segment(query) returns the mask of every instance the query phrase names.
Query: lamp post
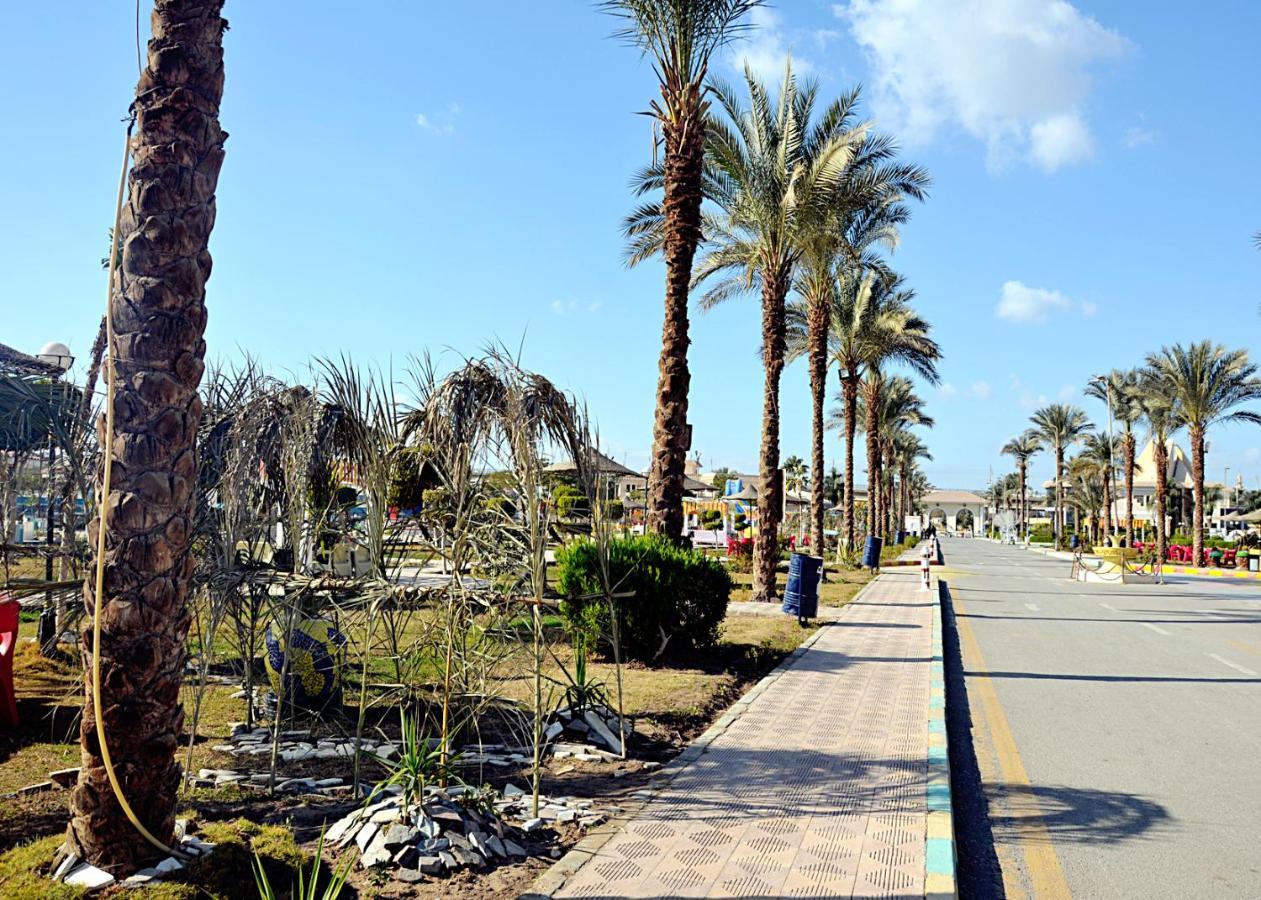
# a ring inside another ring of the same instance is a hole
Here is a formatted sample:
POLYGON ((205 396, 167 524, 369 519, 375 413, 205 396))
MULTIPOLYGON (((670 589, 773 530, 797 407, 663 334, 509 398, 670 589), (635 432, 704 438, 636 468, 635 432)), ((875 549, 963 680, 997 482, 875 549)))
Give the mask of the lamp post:
MULTIPOLYGON (((1114 458, 1113 413, 1111 383, 1104 375, 1096 375, 1091 378, 1092 382, 1102 383, 1105 390, 1105 400, 1108 411, 1108 418, 1109 456, 1107 477, 1112 484, 1112 500, 1115 505, 1118 498, 1118 486, 1116 480, 1116 468, 1114 458)), ((1105 532, 1109 532, 1112 510, 1105 510, 1105 532)))
MULTIPOLYGON (((56 442, 51 423, 52 412, 50 408, 48 471, 46 498, 47 504, 45 546, 46 550, 45 569, 45 581, 51 584, 53 580, 54 534, 55 526, 54 485, 54 474, 56 459, 56 442)), ((37 358, 51 367, 54 371, 51 375, 53 382, 58 382, 73 364, 74 358, 67 346, 59 342, 49 342, 37 353, 37 358)), ((41 615, 39 640, 42 648, 55 646, 57 617, 53 607, 52 591, 51 586, 45 591, 45 609, 41 615)), ((51 391, 49 395, 51 401, 55 395, 51 391)))

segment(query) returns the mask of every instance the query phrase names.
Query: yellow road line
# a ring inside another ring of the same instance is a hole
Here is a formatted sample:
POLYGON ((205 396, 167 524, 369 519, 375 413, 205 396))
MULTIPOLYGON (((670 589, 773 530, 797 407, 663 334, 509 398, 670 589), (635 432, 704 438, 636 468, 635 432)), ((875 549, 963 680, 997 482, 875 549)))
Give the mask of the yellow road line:
MULTIPOLYGON (((1007 785, 1022 791, 1029 800, 1020 807, 1027 814, 1011 817, 1018 835, 1034 900, 1057 900, 1072 896, 1042 814, 1035 801, 1030 780, 991 679, 986 677, 988 670, 969 622, 964 618, 955 618, 963 651, 969 660, 966 669, 979 675, 968 687, 980 701, 982 715, 991 738, 1002 778, 1007 785)), ((957 613, 965 613, 965 607, 958 597, 952 595, 952 603, 957 613)))

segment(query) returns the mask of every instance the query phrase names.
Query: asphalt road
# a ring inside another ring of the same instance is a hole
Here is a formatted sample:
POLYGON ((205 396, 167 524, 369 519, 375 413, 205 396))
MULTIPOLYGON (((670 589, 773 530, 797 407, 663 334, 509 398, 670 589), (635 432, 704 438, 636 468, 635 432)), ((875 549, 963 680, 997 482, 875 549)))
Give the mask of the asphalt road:
POLYGON ((1172 577, 1166 585, 1081 584, 1067 578, 1072 563, 981 540, 945 539, 942 578, 948 585, 962 665, 975 754, 993 846, 1007 897, 1154 898, 1261 898, 1261 583, 1172 577))

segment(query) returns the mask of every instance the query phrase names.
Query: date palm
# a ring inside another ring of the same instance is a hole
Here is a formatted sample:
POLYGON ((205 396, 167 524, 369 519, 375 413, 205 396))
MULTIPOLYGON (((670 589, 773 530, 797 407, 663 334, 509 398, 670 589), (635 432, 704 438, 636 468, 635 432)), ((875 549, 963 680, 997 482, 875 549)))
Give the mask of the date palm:
MULTIPOLYGON (((897 150, 889 136, 869 134, 858 147, 832 213, 813 233, 806 235, 795 287, 798 296, 789 305, 786 312, 787 362, 806 356, 812 402, 812 465, 820 472, 824 463, 824 415, 832 308, 836 297, 838 276, 845 271, 876 270, 888 275, 882 260, 872 251, 879 245, 893 251, 898 241, 898 227, 910 217, 904 199, 922 200, 929 181, 927 173, 919 167, 891 162, 897 150)), ((816 485, 810 510, 814 546, 822 547, 824 498, 821 485, 816 485)), ((856 88, 838 111, 847 118, 839 127, 846 127, 859 95, 856 88)))
POLYGON ((1065 450, 1083 438, 1093 427, 1083 410, 1073 405, 1057 403, 1039 409, 1031 417, 1034 431, 1045 445, 1051 447, 1054 453, 1055 473, 1054 498, 1055 508, 1054 519, 1055 549, 1062 549, 1064 519, 1062 482, 1065 474, 1065 450))
MULTIPOLYGON (((195 439, 202 410, 197 391, 204 367, 205 284, 212 267, 207 245, 215 216, 215 193, 226 137, 218 122, 224 70, 222 0, 155 0, 147 61, 135 93, 136 130, 128 200, 121 219, 122 289, 111 294, 110 313, 116 334, 110 362, 116 387, 115 434, 106 464, 112 466, 112 490, 104 506, 112 510, 105 533, 106 594, 97 597, 90 579, 84 594, 89 613, 101 603, 100 681, 104 692, 102 725, 120 782, 137 817, 158 840, 171 842, 180 772, 174 756, 184 719, 179 697, 190 618, 185 599, 194 565, 188 541, 197 473, 195 439)), ((89 698, 81 720, 82 767, 72 795, 67 849, 119 876, 130 873, 158 854, 138 836, 115 798, 102 761, 93 704, 89 698)), ((91 698, 94 677, 85 652, 85 685, 91 698)), ((90 630, 81 645, 92 646, 90 630)))
POLYGON ((1153 448, 1153 461, 1155 472, 1154 512, 1158 565, 1166 559, 1168 536, 1166 526, 1166 511, 1168 488, 1167 481, 1170 439, 1179 427, 1180 413, 1176 400, 1164 392, 1164 385, 1160 374, 1150 369, 1139 370, 1139 378, 1135 393, 1137 406, 1146 425, 1153 448))
POLYGON ((896 431, 893 437, 893 457, 898 473, 898 514, 894 517, 900 524, 912 510, 912 477, 918 466, 919 460, 931 461, 933 458, 927 447, 918 435, 906 428, 901 428, 896 431))
MULTIPOLYGON (((929 337, 930 327, 911 307, 915 295, 896 274, 869 270, 861 272, 845 268, 839 273, 830 316, 830 327, 827 335, 830 363, 837 367, 840 384, 840 411, 832 415, 830 426, 843 428, 845 487, 842 530, 842 546, 853 546, 856 536, 854 473, 854 443, 858 425, 858 405, 860 386, 869 367, 886 362, 903 364, 932 383, 937 381, 936 362, 940 357, 940 347, 929 337)), ((796 342, 805 344, 805 329, 797 327, 789 335, 796 342)))
POLYGON ((1187 428, 1191 449, 1191 462, 1194 498, 1193 523, 1193 555, 1196 566, 1202 562, 1205 505, 1204 484, 1205 443, 1208 428, 1216 424, 1235 422, 1261 423, 1261 413, 1237 407, 1261 399, 1261 379, 1257 375, 1257 366, 1251 362, 1245 349, 1231 350, 1207 340, 1185 346, 1178 344, 1149 355, 1147 365, 1161 391, 1178 403, 1178 421, 1187 428))
POLYGON ((1116 441, 1106 433, 1091 433, 1084 437, 1083 448, 1076 461, 1082 469, 1090 465, 1094 476, 1101 480, 1102 516, 1102 526, 1104 539, 1112 533, 1113 511, 1112 493, 1115 473, 1116 441))
POLYGON ((1029 462, 1043 447, 1038 434, 1029 429, 1025 432, 1009 441, 1004 445, 1001 452, 1012 457, 1016 461, 1019 481, 1019 521, 1021 538, 1028 535, 1027 473, 1029 462))
MULTIPOLYGON (((651 58, 661 99, 650 103, 650 114, 660 130, 664 145, 664 160, 640 179, 640 192, 660 190, 663 199, 649 206, 662 221, 655 252, 661 252, 666 266, 665 312, 655 409, 652 456, 648 474, 646 506, 649 526, 678 539, 682 532, 685 463, 690 444, 690 427, 687 420, 690 382, 688 301, 694 257, 701 239, 701 212, 706 120, 709 106, 705 81, 712 55, 747 25, 743 16, 761 0, 610 0, 601 7, 626 22, 619 35, 651 58)), ((629 218, 626 232, 635 239, 636 223, 646 210, 642 208, 629 218)), ((633 250, 628 261, 633 265, 644 257, 633 250)))
POLYGON ((865 127, 846 127, 836 111, 845 101, 837 100, 814 121, 815 88, 809 83, 800 89, 788 63, 777 101, 772 101, 765 88, 746 66, 745 78, 750 104, 747 110, 731 86, 714 85, 713 92, 725 116, 710 122, 707 152, 707 187, 720 213, 705 220, 705 232, 710 248, 697 265, 695 283, 721 276, 700 298, 705 310, 733 296, 752 291, 760 292, 762 317, 761 350, 765 369, 761 445, 759 459, 761 519, 755 549, 753 600, 773 600, 776 592, 777 538, 782 511, 782 475, 779 468, 779 386, 785 362, 785 307, 806 238, 833 214, 848 167, 865 135, 865 127))
POLYGON ((1114 369, 1105 376, 1091 381, 1086 388, 1086 394, 1101 400, 1107 405, 1110 417, 1123 428, 1117 444, 1122 460, 1122 468, 1125 490, 1126 546, 1133 546, 1133 486, 1136 450, 1135 427, 1142 415, 1136 401, 1138 374, 1136 370, 1118 370, 1114 369))
POLYGON ((859 409, 866 438, 868 458, 868 528, 871 535, 884 534, 890 515, 889 489, 885 477, 886 460, 891 464, 893 438, 898 431, 916 425, 932 428, 934 420, 924 413, 924 401, 915 392, 913 382, 902 376, 888 376, 876 365, 868 369, 859 403, 859 409))

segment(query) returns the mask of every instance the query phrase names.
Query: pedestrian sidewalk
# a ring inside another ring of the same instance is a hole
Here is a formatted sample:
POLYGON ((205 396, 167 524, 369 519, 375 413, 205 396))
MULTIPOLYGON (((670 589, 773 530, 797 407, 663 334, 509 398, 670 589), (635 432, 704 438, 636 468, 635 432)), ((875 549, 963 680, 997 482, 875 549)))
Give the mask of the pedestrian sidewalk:
POLYGON ((918 591, 918 572, 885 572, 853 601, 839 621, 825 625, 796 657, 760 683, 672 766, 673 772, 630 820, 613 825, 611 835, 591 836, 525 895, 583 898, 678 897, 921 897, 933 892, 953 893, 953 844, 943 845, 950 875, 926 878, 926 866, 942 868, 942 840, 929 841, 929 832, 942 832, 942 822, 930 822, 929 804, 945 810, 945 835, 949 835, 949 786, 940 773, 945 766, 937 592, 918 591))

